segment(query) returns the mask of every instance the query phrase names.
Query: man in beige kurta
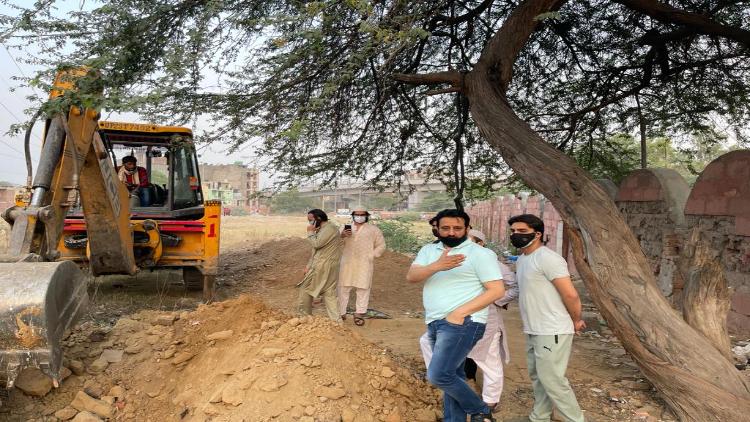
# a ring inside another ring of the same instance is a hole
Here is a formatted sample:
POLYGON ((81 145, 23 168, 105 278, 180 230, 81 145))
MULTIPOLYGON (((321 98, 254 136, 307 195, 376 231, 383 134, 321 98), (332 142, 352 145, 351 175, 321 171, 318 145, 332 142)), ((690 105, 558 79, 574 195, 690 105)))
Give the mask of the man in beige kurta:
POLYGON ((356 316, 361 317, 367 313, 373 273, 374 258, 381 256, 385 249, 385 240, 379 228, 369 223, 369 213, 364 207, 356 207, 352 213, 353 222, 351 230, 344 230, 341 235, 344 240, 344 246, 341 261, 339 279, 339 311, 343 318, 347 312, 347 306, 352 288, 356 291, 356 316))
POLYGON ((299 304, 299 312, 304 315, 312 315, 312 302, 317 296, 322 296, 329 318, 335 321, 340 321, 336 295, 336 284, 339 272, 339 263, 341 256, 341 249, 342 243, 337 226, 332 222, 328 221, 327 215, 321 210, 315 209, 308 212, 308 219, 309 225, 307 229, 308 239, 314 251, 305 269, 305 276, 300 283, 299 304))

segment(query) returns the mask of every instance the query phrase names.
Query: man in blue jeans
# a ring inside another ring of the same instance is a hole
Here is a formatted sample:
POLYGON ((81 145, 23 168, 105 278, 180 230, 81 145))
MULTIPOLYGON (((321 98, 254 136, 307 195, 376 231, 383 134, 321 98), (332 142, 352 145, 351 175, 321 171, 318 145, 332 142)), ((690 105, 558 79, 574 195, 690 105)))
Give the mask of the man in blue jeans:
POLYGON ((472 422, 495 422, 490 410, 480 396, 465 382, 464 363, 468 354, 479 339, 483 336, 488 313, 487 306, 502 297, 504 293, 501 271, 495 256, 490 250, 481 247, 467 238, 470 217, 462 210, 448 209, 436 214, 439 242, 426 245, 419 252, 407 274, 407 281, 414 283, 424 283, 423 298, 427 328, 434 355, 427 370, 427 380, 444 392, 444 422, 465 422, 468 414, 472 422))

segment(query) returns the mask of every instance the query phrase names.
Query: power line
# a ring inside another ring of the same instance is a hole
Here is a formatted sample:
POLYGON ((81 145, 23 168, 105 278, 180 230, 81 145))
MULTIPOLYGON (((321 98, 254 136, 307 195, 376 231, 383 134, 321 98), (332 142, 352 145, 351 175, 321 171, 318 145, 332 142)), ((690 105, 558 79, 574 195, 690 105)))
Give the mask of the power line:
POLYGON ((25 79, 27 77, 13 56, 10 52, 7 46, 8 45, 3 44, 4 49, 5 47, 6 52, 11 59, 12 61, 18 69, 21 74, 25 79))
POLYGON ((15 118, 15 120, 19 123, 23 123, 22 119, 21 119, 10 109, 1 101, 0 102, 0 106, 6 110, 11 116, 15 118))

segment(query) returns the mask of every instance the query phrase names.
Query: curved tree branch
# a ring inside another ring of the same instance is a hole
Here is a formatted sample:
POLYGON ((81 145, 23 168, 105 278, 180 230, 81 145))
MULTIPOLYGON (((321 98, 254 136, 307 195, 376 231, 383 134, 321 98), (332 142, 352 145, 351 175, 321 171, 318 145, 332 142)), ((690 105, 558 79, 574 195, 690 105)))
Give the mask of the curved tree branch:
POLYGON ((424 74, 411 74, 395 73, 391 75, 392 79, 413 85, 434 85, 448 83, 455 87, 460 87, 462 79, 462 74, 457 71, 445 71, 443 72, 439 72, 424 74))
POLYGON ((489 8, 495 0, 485 0, 474 9, 470 11, 463 15, 453 17, 444 15, 439 15, 435 17, 435 21, 438 22, 443 21, 447 23, 452 25, 461 23, 469 21, 473 19, 489 8))
POLYGON ((535 31, 539 22, 536 17, 544 13, 557 11, 565 4, 567 0, 526 0, 516 7, 502 26, 494 35, 482 53, 476 68, 480 72, 486 73, 487 77, 497 84, 497 89, 504 97, 512 78, 513 66, 517 56, 527 43, 531 34, 535 31))
POLYGON ((750 31, 737 27, 724 25, 716 21, 705 15, 678 9, 672 6, 653 0, 613 0, 616 2, 628 8, 645 14, 661 22, 666 23, 683 25, 693 29, 698 32, 708 35, 715 35, 724 37, 736 41, 750 48, 750 31))

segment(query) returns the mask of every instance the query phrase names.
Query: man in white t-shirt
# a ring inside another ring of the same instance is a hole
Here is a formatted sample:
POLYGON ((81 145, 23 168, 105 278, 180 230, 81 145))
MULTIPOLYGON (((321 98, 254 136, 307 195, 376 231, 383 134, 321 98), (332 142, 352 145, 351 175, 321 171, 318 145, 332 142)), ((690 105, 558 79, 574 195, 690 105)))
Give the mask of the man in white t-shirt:
POLYGON ((565 258, 543 245, 544 223, 539 217, 529 214, 522 214, 509 219, 511 243, 522 252, 516 263, 516 278, 519 288, 519 304, 526 341, 528 370, 533 386, 535 401, 529 419, 533 422, 549 421, 554 407, 566 422, 584 422, 584 417, 565 374, 571 350, 573 335, 586 327, 581 317, 581 301, 572 283, 565 258))

